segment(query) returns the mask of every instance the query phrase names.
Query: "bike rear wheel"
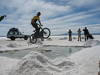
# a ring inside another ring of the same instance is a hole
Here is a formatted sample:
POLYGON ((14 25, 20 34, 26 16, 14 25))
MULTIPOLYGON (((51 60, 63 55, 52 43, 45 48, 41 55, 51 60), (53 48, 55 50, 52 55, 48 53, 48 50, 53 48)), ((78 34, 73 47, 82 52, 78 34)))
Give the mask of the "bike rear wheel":
POLYGON ((34 35, 33 33, 30 37, 30 43, 35 44, 37 41, 37 39, 34 35))
POLYGON ((44 28, 42 29, 43 33, 43 38, 46 39, 51 35, 51 32, 49 28, 44 28))

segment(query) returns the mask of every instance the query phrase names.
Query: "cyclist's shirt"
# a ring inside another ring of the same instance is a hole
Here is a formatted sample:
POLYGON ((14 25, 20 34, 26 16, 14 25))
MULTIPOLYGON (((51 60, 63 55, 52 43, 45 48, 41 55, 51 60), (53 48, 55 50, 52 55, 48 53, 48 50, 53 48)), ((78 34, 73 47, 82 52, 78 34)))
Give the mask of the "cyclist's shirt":
POLYGON ((40 19, 40 17, 38 16, 34 16, 32 20, 32 22, 33 20, 35 24, 36 23, 38 19, 39 21, 40 19))

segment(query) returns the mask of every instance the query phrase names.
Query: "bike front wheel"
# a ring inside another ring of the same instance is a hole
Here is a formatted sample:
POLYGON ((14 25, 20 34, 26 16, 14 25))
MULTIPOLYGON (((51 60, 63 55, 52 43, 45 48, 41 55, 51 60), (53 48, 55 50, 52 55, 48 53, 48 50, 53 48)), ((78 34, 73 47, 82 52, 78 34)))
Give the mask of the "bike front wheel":
POLYGON ((51 32, 49 28, 44 28, 42 29, 43 33, 43 38, 46 39, 51 35, 51 32))
POLYGON ((33 33, 30 37, 30 43, 35 44, 37 41, 37 39, 34 35, 33 33))

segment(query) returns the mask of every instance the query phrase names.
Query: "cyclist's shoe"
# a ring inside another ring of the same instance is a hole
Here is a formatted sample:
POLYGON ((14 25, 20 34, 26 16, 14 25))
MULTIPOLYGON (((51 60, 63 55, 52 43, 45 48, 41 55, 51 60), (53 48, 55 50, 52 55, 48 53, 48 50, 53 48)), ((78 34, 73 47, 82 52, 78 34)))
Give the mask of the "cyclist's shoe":
POLYGON ((41 41, 44 41, 44 38, 42 36, 41 41))

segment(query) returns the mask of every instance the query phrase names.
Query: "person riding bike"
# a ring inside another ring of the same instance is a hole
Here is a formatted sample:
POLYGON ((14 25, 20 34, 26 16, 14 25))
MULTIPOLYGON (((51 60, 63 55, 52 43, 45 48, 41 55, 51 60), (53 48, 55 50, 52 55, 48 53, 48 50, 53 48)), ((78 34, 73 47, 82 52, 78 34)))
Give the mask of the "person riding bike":
POLYGON ((37 35, 35 36, 39 36, 40 30, 39 26, 37 25, 41 25, 40 16, 41 16, 41 12, 37 12, 37 15, 32 18, 31 23, 34 28, 35 28, 36 32, 35 34, 37 35), (39 24, 37 22, 38 20, 39 24))

